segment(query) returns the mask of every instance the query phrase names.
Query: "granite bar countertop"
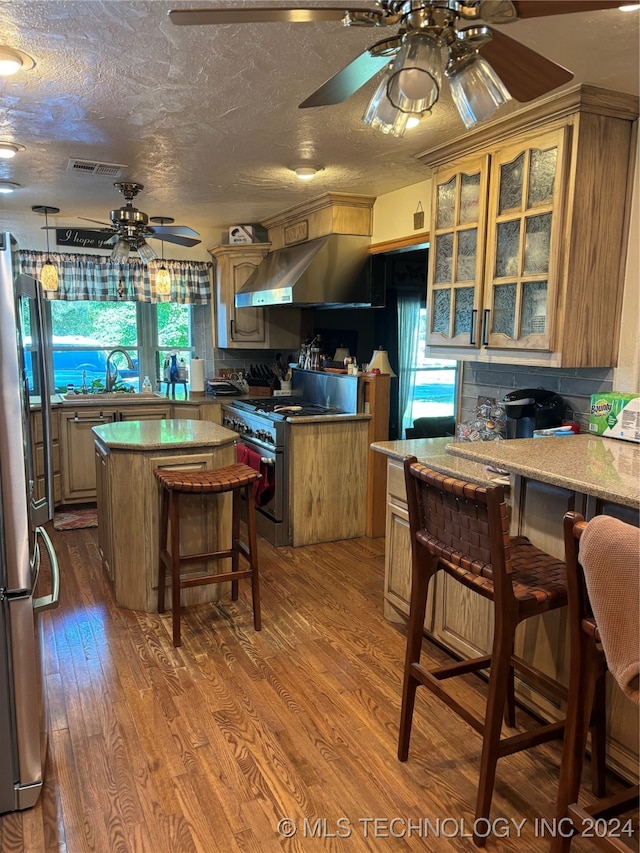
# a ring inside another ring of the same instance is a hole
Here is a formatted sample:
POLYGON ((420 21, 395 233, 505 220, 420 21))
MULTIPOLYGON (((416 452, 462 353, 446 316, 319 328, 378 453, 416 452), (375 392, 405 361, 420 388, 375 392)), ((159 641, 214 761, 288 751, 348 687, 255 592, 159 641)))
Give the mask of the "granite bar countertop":
POLYGON ((438 473, 484 486, 496 483, 509 488, 509 478, 494 472, 488 471, 486 464, 472 461, 451 455, 447 451, 447 447, 452 443, 452 437, 438 437, 440 438, 400 440, 375 442, 370 445, 372 449, 395 459, 400 460, 407 456, 414 456, 422 463, 438 473))
POLYGON ((169 419, 165 420, 137 420, 115 422, 93 427, 92 431, 98 440, 109 450, 147 451, 154 450, 172 450, 178 448, 205 448, 221 446, 232 443, 239 437, 238 433, 208 421, 185 419, 169 419))
POLYGON ((575 436, 520 439, 491 442, 453 442, 447 448, 447 453, 478 463, 488 464, 508 472, 640 510, 640 445, 625 441, 581 434, 575 436))

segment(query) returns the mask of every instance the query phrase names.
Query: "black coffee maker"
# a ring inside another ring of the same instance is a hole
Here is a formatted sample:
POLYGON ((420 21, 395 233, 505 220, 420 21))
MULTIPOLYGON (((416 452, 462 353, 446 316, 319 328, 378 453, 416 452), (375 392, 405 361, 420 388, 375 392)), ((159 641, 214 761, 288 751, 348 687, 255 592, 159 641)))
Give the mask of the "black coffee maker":
POLYGON ((540 388, 529 388, 517 390, 506 395, 503 399, 503 403, 507 416, 506 434, 507 438, 523 438, 532 437, 534 430, 560 426, 564 417, 566 406, 562 397, 556 393, 540 388))

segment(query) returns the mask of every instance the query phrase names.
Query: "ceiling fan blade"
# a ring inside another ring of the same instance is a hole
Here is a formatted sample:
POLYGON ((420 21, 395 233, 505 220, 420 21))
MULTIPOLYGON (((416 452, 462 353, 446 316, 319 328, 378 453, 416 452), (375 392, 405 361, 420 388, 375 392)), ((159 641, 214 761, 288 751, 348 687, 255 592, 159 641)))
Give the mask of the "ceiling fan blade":
POLYGON ((368 49, 360 55, 327 81, 309 97, 299 105, 299 108, 315 107, 342 103, 366 83, 377 73, 389 63, 390 56, 373 56, 368 49))
POLYGON ((515 0, 514 4, 518 16, 523 19, 528 18, 604 10, 618 8, 622 4, 622 0, 585 0, 515 0))
MULTIPOLYGON (((209 9, 205 8, 191 9, 171 9, 168 14, 172 23, 179 25, 195 25, 247 23, 266 23, 270 22, 285 23, 302 23, 326 21, 339 21, 344 17, 346 9, 335 4, 331 4, 305 9, 284 4, 278 7, 230 8, 209 9)), ((357 12, 366 11, 380 12, 380 3, 372 2, 363 10, 358 8, 357 12)))
POLYGON ((160 239, 165 242, 171 243, 187 247, 192 247, 201 243, 201 240, 186 236, 182 236, 177 234, 166 234, 160 235, 153 233, 149 233, 147 236, 151 239, 160 239))
POLYGON ((479 52, 489 63, 498 75, 513 98, 521 102, 530 101, 570 81, 574 77, 571 72, 521 43, 493 29, 492 38, 480 48, 479 52))
POLYGON ((167 235, 173 235, 187 237, 195 237, 200 236, 198 232, 186 226, 171 225, 161 226, 152 225, 150 229, 155 236, 162 236, 163 239, 167 239, 167 235))
POLYGON ((77 218, 83 221, 91 222, 102 225, 109 229, 109 230, 113 230, 113 226, 109 223, 104 222, 102 221, 91 219, 83 217, 79 217, 77 218))

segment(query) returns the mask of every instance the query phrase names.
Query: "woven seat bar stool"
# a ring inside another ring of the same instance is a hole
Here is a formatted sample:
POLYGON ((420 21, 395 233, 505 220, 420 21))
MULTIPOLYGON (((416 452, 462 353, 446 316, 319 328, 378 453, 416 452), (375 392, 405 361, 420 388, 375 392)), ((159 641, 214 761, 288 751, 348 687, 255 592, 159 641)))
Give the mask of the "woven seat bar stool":
MULTIPOLYGON (((614 794, 605 797, 604 789, 587 805, 580 805, 578 799, 591 707, 598 698, 598 685, 604 686, 604 677, 608 668, 600 630, 594 616, 582 564, 579 559, 579 543, 588 525, 581 514, 570 512, 564 516, 565 555, 569 600, 568 604, 571 669, 565 733, 556 806, 556 831, 551 842, 550 853, 568 853, 573 837, 586 833, 597 848, 607 851, 629 852, 629 824, 633 826, 637 848, 637 823, 623 816, 639 807, 640 785, 633 784, 614 794)), ((615 553, 610 568, 615 580, 621 578, 614 561, 626 562, 634 580, 625 591, 636 612, 633 621, 637 627, 635 639, 625 635, 622 621, 616 613, 615 635, 625 637, 635 653, 636 671, 638 658, 637 617, 640 576, 638 553, 638 539, 640 532, 634 529, 635 543, 635 555, 623 553, 622 537, 613 532, 614 539, 603 546, 615 553)), ((630 526, 612 519, 613 526, 620 525, 619 531, 630 526)), ((638 703, 640 697, 636 683, 633 699, 638 703)))
MULTIPOLYGON (((566 688, 514 655, 515 635, 518 624, 530 617, 567 606, 567 589, 564 563, 537 548, 526 538, 509 536, 507 508, 502 487, 498 485, 483 487, 441 475, 418 463, 415 457, 407 457, 404 463, 412 553, 412 580, 398 748, 399 761, 407 761, 417 686, 424 686, 483 736, 475 816, 481 828, 489 820, 498 759, 562 736, 565 721, 542 725, 528 731, 502 737, 502 719, 508 727, 515 727, 514 670, 521 672, 542 691, 556 698, 566 698, 566 688), (437 571, 443 571, 470 590, 493 602, 495 627, 491 654, 430 669, 421 664, 424 621, 429 583, 437 571), (487 669, 489 673, 485 714, 479 714, 442 683, 450 678, 487 669)), ((484 847, 486 835, 474 831, 474 843, 484 847)), ((598 737, 602 737, 603 721, 598 721, 598 737)))
POLYGON ((154 471, 161 493, 161 508, 158 583, 158 613, 165 611, 165 581, 167 568, 171 574, 173 646, 181 646, 180 615, 180 592, 183 588, 231 581, 232 601, 238 599, 238 580, 251 578, 254 628, 258 632, 261 628, 261 619, 255 511, 254 484, 262 475, 247 465, 238 463, 212 470, 198 471, 183 471, 159 468, 154 471), (180 555, 180 494, 221 494, 229 492, 233 494, 231 545, 228 549, 185 555, 180 555), (212 574, 181 575, 181 567, 188 563, 218 561, 231 558, 231 571, 212 574), (242 490, 246 498, 247 516, 247 542, 240 540, 240 511, 242 490), (240 571, 239 564, 240 555, 248 562, 248 568, 240 571), (167 548, 169 524, 171 529, 171 553, 167 548))

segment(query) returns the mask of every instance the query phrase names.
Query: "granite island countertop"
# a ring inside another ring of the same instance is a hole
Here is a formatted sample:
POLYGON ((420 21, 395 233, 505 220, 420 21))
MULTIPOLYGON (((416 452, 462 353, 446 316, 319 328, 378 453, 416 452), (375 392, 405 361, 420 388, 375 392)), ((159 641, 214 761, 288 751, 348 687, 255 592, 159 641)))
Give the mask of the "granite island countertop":
POLYGON ((414 456, 422 463, 438 473, 483 486, 494 484, 509 488, 509 478, 494 472, 488 471, 486 464, 472 461, 451 455, 446 451, 452 441, 452 437, 438 437, 438 438, 385 441, 371 443, 371 449, 394 459, 401 460, 407 456, 414 456))
POLYGON ((232 443, 239 437, 238 433, 208 421, 185 419, 122 421, 92 427, 93 434, 110 450, 129 450, 138 451, 163 450, 181 448, 202 448, 220 446, 232 443))
POLYGON ((574 436, 519 439, 494 442, 450 442, 446 453, 477 463, 489 464, 504 471, 640 510, 640 445, 625 441, 581 434, 574 436))

